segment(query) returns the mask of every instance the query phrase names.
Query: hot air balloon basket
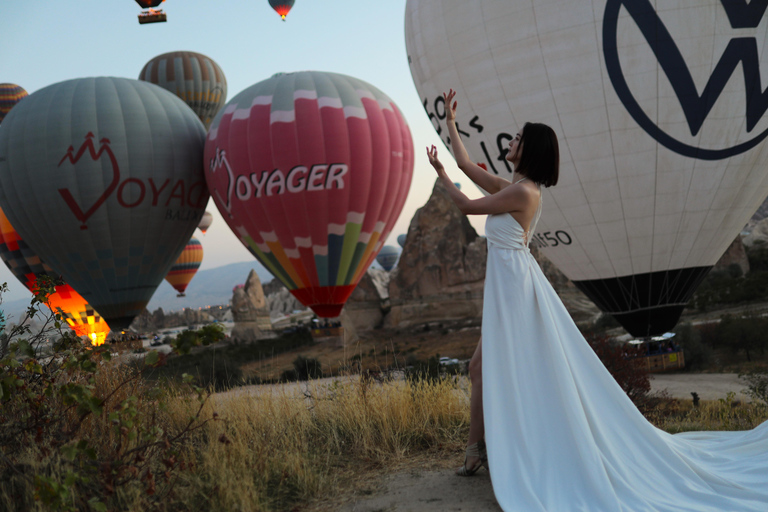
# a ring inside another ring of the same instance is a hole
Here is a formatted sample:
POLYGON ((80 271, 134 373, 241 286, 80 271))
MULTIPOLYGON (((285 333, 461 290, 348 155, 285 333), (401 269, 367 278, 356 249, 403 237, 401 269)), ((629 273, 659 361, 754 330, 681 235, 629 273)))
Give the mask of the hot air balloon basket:
POLYGON ((138 15, 138 20, 140 24, 156 23, 161 22, 167 22, 167 17, 166 13, 162 12, 146 12, 138 15))
POLYGON ((680 370, 685 367, 685 360, 683 351, 669 353, 649 355, 638 359, 642 359, 645 367, 649 373, 657 373, 680 370))

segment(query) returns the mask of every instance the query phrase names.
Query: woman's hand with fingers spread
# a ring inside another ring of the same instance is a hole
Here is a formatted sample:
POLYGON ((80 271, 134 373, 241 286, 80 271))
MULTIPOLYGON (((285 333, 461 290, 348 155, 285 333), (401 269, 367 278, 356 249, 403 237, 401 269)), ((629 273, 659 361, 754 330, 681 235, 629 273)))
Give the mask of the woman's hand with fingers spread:
POLYGON ((437 172, 438 176, 442 176, 445 172, 443 165, 438 158, 437 154, 437 150, 435 145, 431 145, 433 146, 427 148, 427 152, 428 158, 430 163, 437 172))
POLYGON ((445 108, 447 121, 455 121, 456 117, 457 101, 453 101, 456 95, 456 91, 450 89, 448 93, 442 93, 445 100, 446 107, 445 108))

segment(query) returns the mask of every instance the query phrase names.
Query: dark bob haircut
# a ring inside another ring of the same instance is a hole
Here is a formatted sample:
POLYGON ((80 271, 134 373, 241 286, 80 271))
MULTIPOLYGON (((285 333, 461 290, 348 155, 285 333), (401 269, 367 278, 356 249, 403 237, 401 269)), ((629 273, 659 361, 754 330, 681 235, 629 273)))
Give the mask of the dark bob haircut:
POLYGON ((519 144, 522 150, 519 162, 515 169, 518 173, 539 184, 548 187, 556 185, 559 177, 559 144, 554 130, 545 124, 527 122, 523 128, 519 144))

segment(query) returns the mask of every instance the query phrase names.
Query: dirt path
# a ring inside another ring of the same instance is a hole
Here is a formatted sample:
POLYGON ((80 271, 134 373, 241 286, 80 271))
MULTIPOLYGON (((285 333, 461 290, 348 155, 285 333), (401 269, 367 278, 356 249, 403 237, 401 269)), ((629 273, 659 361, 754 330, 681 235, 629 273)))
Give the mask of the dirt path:
POLYGON ((740 380, 737 374, 728 373, 720 374, 709 374, 683 373, 681 374, 655 374, 651 376, 651 382, 652 392, 666 390, 674 398, 681 400, 692 400, 691 392, 696 392, 701 400, 716 400, 727 397, 728 392, 734 392, 736 400, 749 401, 749 397, 743 393, 747 386, 740 380))

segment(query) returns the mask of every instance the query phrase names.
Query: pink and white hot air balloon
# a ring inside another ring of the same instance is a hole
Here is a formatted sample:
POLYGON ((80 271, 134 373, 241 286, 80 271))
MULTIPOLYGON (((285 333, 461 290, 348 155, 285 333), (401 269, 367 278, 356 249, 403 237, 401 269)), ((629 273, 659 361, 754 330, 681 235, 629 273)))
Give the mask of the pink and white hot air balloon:
POLYGON ((355 78, 339 74, 309 71, 278 75, 249 87, 230 101, 214 121, 208 134, 205 151, 206 178, 216 205, 233 231, 261 263, 283 282, 297 299, 323 317, 336 317, 362 275, 374 260, 401 212, 410 185, 413 167, 413 146, 410 131, 400 111, 390 98, 373 86, 355 78))

